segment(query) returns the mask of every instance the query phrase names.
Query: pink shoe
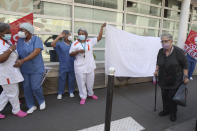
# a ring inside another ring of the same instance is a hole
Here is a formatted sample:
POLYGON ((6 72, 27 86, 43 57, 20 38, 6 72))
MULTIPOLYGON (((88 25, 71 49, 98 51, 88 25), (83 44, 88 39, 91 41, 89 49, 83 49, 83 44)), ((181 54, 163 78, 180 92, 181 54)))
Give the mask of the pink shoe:
POLYGON ((6 116, 0 113, 0 119, 4 119, 5 117, 6 116))
POLYGON ((85 104, 86 100, 87 99, 81 99, 80 104, 83 105, 85 104))
POLYGON ((27 114, 27 113, 24 112, 20 110, 17 114, 14 114, 18 117, 21 117, 22 118, 28 115, 27 114))
POLYGON ((97 100, 99 98, 95 95, 89 97, 93 98, 91 99, 97 100))

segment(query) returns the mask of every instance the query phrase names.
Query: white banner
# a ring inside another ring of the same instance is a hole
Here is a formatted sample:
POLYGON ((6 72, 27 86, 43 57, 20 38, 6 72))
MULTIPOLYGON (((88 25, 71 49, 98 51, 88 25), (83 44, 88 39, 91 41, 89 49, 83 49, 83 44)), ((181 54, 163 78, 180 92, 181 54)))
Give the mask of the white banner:
POLYGON ((109 67, 114 67, 115 69, 115 76, 120 77, 146 77, 153 76, 156 66, 156 61, 158 52, 161 47, 160 38, 158 37, 148 37, 135 35, 122 30, 120 30, 112 26, 108 25, 106 27, 105 51, 105 68, 106 74, 109 74, 109 67))

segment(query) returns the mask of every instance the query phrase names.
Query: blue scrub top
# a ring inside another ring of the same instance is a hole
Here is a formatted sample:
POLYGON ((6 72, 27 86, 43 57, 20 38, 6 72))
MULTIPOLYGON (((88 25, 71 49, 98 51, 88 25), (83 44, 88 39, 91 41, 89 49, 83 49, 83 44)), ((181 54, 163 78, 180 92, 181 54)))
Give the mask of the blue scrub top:
POLYGON ((55 49, 58 55, 59 60, 60 64, 60 70, 63 70, 69 72, 74 71, 74 57, 70 56, 69 51, 71 46, 66 44, 64 41, 59 41, 56 43, 56 47, 55 49))
MULTIPOLYGON (((24 38, 19 38, 17 44, 17 49, 20 59, 22 59, 26 57, 31 54, 34 50, 36 48, 41 48, 39 49, 43 50, 43 44, 40 38, 36 36, 32 36, 31 40, 30 41, 26 43, 24 38)), ((41 52, 36 56, 36 57, 31 60, 25 62, 21 67, 21 72, 24 74, 42 73, 44 72, 44 64, 41 52)))

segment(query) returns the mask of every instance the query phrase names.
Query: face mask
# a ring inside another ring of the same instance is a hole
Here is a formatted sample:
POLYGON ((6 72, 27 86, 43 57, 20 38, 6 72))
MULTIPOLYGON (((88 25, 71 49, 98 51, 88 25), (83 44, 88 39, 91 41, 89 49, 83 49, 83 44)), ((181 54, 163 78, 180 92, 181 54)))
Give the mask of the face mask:
POLYGON ((85 40, 85 35, 80 35, 79 34, 78 39, 83 40, 85 40))
POLYGON ((163 43, 162 46, 164 49, 169 49, 170 47, 170 43, 163 43))
POLYGON ((72 36, 68 36, 68 40, 71 41, 72 41, 72 36))
POLYGON ((25 32, 19 31, 18 34, 19 37, 22 38, 26 38, 25 32))
POLYGON ((5 40, 10 40, 11 38, 11 34, 4 34, 4 37, 1 37, 5 40))

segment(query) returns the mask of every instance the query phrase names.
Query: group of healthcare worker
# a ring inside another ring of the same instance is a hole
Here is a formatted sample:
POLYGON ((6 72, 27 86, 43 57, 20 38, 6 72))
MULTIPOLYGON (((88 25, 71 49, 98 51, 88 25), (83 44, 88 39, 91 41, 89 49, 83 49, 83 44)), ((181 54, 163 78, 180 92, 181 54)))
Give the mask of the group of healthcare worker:
POLYGON ((88 32, 84 29, 80 28, 78 31, 78 36, 77 40, 72 43, 72 37, 70 32, 71 31, 65 30, 53 41, 51 45, 54 46, 59 58, 59 73, 58 88, 58 92, 57 99, 62 99, 62 95, 64 94, 65 90, 66 80, 68 80, 68 85, 70 97, 74 97, 74 93, 73 95, 75 84, 75 78, 78 86, 79 94, 79 95, 81 99, 80 103, 81 105, 85 104, 87 96, 97 101, 98 97, 94 94, 93 90, 95 74, 94 73, 96 66, 93 54, 93 46, 99 41, 102 39, 103 29, 106 25, 106 23, 104 23, 101 27, 100 32, 97 38, 89 38, 88 40, 88 32))
MULTIPOLYGON (((46 107, 45 100, 43 95, 41 83, 43 78, 44 68, 44 64, 41 52, 43 48, 43 43, 39 37, 33 35, 34 31, 32 24, 28 23, 24 23, 20 24, 19 29, 18 36, 19 38, 15 46, 10 40, 11 38, 11 33, 9 25, 4 23, 0 23, 0 73, 0 84, 3 88, 3 91, 0 96, 0 110, 1 112, 9 100, 13 108, 12 113, 20 117, 24 117, 28 114, 33 113, 37 108, 35 103, 34 98, 35 97, 39 105, 40 110, 44 110, 46 107), (28 107, 27 113, 20 110, 19 97, 18 99, 19 94, 18 85, 19 81, 23 83, 24 95, 27 107, 28 107)), ((4 114, 0 114, 0 118, 5 118, 4 114)))
MULTIPOLYGON (((2 111, 9 101, 12 106, 12 113, 19 117, 24 117, 28 114, 33 113, 37 108, 35 101, 36 99, 39 106, 40 110, 44 110, 46 106, 42 88, 42 82, 44 74, 44 64, 42 56, 43 44, 40 38, 34 35, 34 28, 32 24, 28 23, 21 23, 19 27, 18 38, 16 45, 11 42, 11 35, 10 26, 5 23, 0 23, 0 85, 4 88, 0 96, 0 112, 2 111), (25 100, 28 108, 27 113, 20 110, 18 82, 22 82, 23 86, 25 100)), ((72 39, 71 32, 67 30, 63 30, 63 32, 52 42, 51 46, 55 48, 59 58, 59 69, 58 92, 57 99, 62 99, 62 95, 64 94, 65 90, 66 81, 68 80, 69 93, 70 97, 74 97, 75 82, 77 82, 79 93, 81 99, 80 104, 85 104, 87 96, 93 99, 98 99, 98 97, 93 93, 94 79, 95 76, 94 71, 96 67, 94 58, 93 53, 93 46, 102 39, 103 29, 106 25, 105 22, 101 27, 100 32, 97 38, 88 38, 88 32, 84 29, 80 28, 78 31, 78 36, 77 40, 72 43, 72 39)), ((0 113, 0 119, 6 118, 4 114, 0 113)))

